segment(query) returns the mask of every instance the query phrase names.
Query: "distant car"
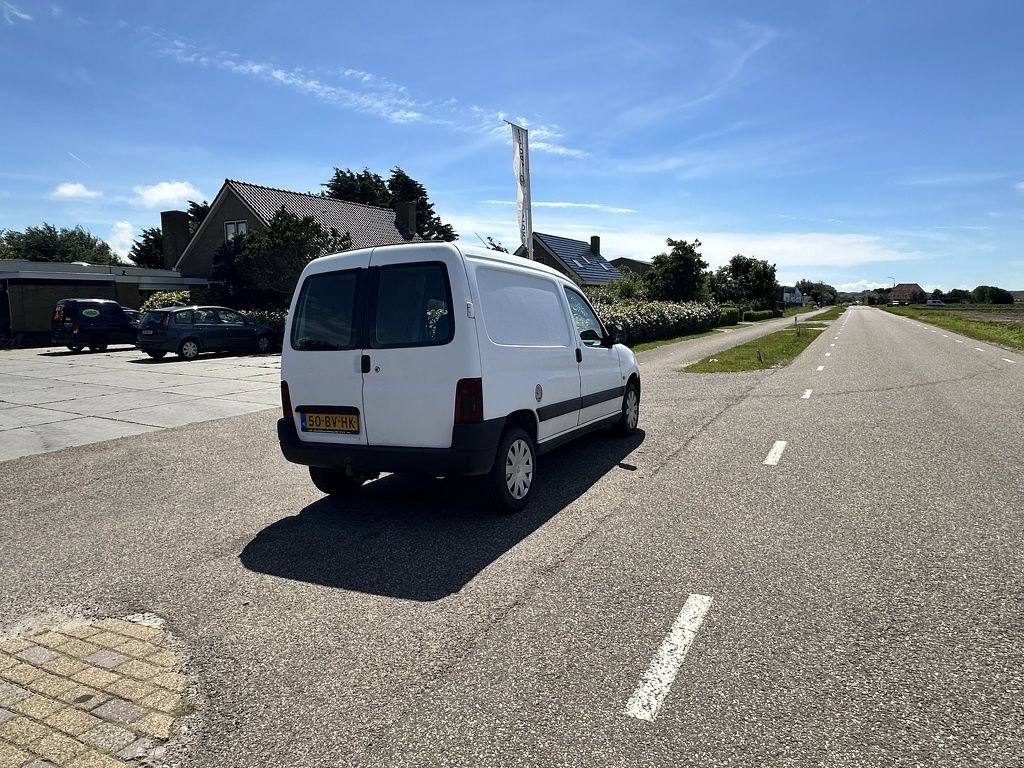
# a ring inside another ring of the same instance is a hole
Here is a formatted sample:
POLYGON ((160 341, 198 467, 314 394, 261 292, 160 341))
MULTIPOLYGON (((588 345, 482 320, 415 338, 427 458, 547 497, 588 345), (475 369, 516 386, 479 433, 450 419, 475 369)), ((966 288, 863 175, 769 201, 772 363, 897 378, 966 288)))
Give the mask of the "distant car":
POLYGON ((148 311, 143 317, 138 328, 136 346, 152 358, 159 359, 172 352, 187 360, 193 360, 202 352, 230 351, 266 353, 273 349, 274 331, 267 325, 252 321, 236 310, 215 306, 174 306, 148 311))
POLYGON ((945 306, 944 301, 937 299, 928 299, 926 303, 929 306, 945 306))
POLYGON ((115 301, 107 299, 68 298, 59 300, 56 304, 51 319, 51 332, 53 343, 63 345, 73 352, 80 352, 85 347, 94 352, 102 352, 111 344, 126 344, 131 345, 135 344, 136 331, 124 309, 115 301))
POLYGON ((894 300, 890 302, 891 307, 892 306, 899 306, 900 304, 901 303, 897 300, 894 300))

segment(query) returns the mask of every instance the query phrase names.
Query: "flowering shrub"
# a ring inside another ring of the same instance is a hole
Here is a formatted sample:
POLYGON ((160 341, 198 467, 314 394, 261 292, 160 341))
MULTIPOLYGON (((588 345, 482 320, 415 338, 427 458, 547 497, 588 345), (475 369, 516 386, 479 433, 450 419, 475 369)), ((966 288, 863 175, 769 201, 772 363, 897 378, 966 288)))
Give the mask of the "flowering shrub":
POLYGON ((637 301, 628 300, 611 303, 597 302, 594 307, 603 323, 607 326, 618 322, 622 325, 629 344, 635 344, 677 337, 709 330, 721 324, 722 314, 719 305, 695 302, 677 303, 658 301, 637 301))
POLYGON ((154 293, 141 304, 140 311, 143 313, 153 310, 173 306, 186 306, 191 304, 190 292, 186 290, 180 291, 164 291, 154 293))
POLYGON ((287 311, 283 310, 273 310, 253 309, 251 310, 238 310, 244 315, 253 322, 262 323, 268 325, 273 331, 276 342, 280 345, 283 339, 284 328, 287 315, 287 311))

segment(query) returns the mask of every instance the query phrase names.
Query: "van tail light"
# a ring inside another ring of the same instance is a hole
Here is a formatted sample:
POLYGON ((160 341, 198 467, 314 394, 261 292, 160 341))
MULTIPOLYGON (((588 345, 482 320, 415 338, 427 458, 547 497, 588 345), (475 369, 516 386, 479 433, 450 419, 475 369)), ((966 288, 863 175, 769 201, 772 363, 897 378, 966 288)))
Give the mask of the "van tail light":
POLYGON ((455 423, 477 423, 483 421, 483 411, 482 378, 468 378, 459 380, 456 385, 455 402, 455 414, 454 419, 455 423))
POLYGON ((167 311, 164 315, 163 319, 161 323, 161 328, 166 331, 168 329, 171 317, 171 313, 167 311))
POLYGON ((52 317, 52 322, 60 322, 62 319, 62 315, 60 307, 56 307, 54 311, 52 317))
POLYGON ((289 388, 287 382, 283 381, 281 383, 281 399, 284 419, 293 419, 293 410, 290 398, 289 388))

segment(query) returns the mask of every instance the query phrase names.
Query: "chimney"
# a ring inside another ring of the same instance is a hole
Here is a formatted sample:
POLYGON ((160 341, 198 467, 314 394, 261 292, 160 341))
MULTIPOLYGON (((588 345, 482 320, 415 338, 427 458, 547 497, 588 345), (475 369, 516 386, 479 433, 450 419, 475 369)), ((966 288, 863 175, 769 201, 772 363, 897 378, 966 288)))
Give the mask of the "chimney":
POLYGON ((189 222, 188 214, 182 211, 173 210, 161 212, 161 227, 163 239, 163 265, 165 269, 173 269, 190 241, 189 222))
POLYGON ((403 238, 411 241, 416 234, 416 201, 400 201, 396 203, 396 226, 403 238))
POLYGON ((592 235, 590 239, 590 251, 595 255, 600 255, 600 236, 592 235))

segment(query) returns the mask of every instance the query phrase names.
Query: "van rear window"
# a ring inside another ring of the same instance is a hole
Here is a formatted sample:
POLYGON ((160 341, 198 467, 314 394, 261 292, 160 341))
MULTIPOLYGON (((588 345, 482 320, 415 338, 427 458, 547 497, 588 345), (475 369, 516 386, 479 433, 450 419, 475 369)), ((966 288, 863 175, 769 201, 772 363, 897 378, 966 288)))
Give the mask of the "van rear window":
POLYGON ((381 267, 377 274, 374 319, 370 346, 377 348, 441 345, 450 342, 454 333, 450 291, 446 267, 440 263, 419 263, 381 267))
POLYGON ((356 300, 359 275, 358 269, 312 275, 305 281, 296 308, 292 325, 291 344, 295 350, 312 351, 347 350, 357 348, 356 318, 356 300))

